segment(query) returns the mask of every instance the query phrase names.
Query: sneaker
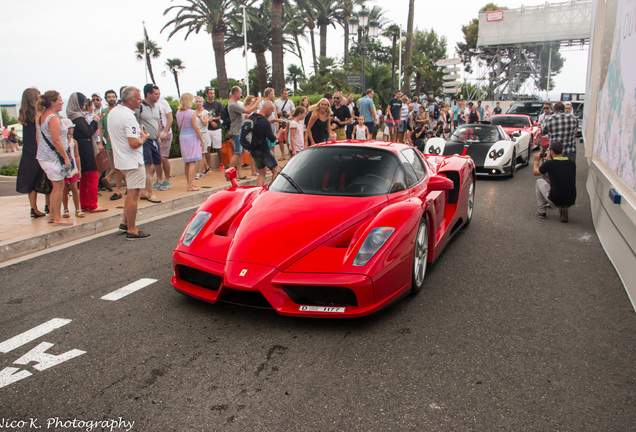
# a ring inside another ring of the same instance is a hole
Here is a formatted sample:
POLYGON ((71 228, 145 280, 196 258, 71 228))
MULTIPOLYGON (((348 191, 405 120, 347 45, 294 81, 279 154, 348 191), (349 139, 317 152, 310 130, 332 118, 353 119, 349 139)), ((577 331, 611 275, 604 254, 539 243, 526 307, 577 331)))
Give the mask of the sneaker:
POLYGON ((222 164, 219 165, 219 170, 221 171, 225 171, 225 166, 222 164))
POLYGON ((159 190, 162 184, 163 183, 161 183, 157 181, 153 184, 152 189, 153 190, 159 190))
POLYGON ((165 180, 161 185, 159 188, 159 190, 164 191, 169 190, 171 187, 171 183, 169 181, 165 180))
POLYGON ((201 174, 196 173, 198 174, 195 175, 195 179, 198 180, 201 178, 201 174))
POLYGON ((560 221, 563 223, 568 223, 568 209, 566 208, 561 208, 560 211, 560 221))
POLYGON ((541 219, 546 219, 546 213, 543 213, 537 212, 536 215, 538 217, 541 219))
POLYGON ((151 237, 151 235, 143 232, 144 231, 139 230, 137 234, 127 233, 126 236, 126 240, 134 240, 145 239, 151 237))
POLYGON ((209 168, 205 168, 203 172, 203 175, 205 175, 212 169, 208 167, 209 168))

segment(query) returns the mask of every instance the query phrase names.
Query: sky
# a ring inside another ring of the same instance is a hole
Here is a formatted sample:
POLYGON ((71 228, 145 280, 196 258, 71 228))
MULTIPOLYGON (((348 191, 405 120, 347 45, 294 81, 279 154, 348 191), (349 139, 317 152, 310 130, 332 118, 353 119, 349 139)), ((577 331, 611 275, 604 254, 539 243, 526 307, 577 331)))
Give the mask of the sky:
MULTIPOLYGON (((177 92, 173 77, 166 69, 165 62, 168 58, 180 58, 186 68, 179 76, 181 92, 195 92, 205 87, 216 74, 211 38, 207 33, 192 34, 184 41, 185 33, 178 33, 167 41, 168 29, 161 33, 161 29, 173 15, 164 16, 163 12, 172 5, 184 4, 183 0, 109 0, 104 2, 32 0, 11 1, 3 0, 0 12, 0 56, 3 66, 0 70, 0 103, 19 101, 24 88, 35 86, 42 92, 52 89, 59 91, 65 99, 73 92, 79 91, 87 95, 97 92, 101 94, 111 88, 117 90, 123 85, 143 86, 146 82, 144 62, 135 60, 135 42, 143 40, 143 21, 150 37, 163 49, 161 57, 153 61, 154 75, 163 96, 176 96, 177 92)), ((448 57, 455 57, 455 44, 464 39, 460 28, 478 16, 478 11, 489 0, 463 0, 443 1, 415 0, 415 28, 422 30, 433 28, 438 34, 447 38, 448 57)), ((562 73, 555 80, 555 89, 550 92, 550 99, 558 99, 561 92, 584 92, 587 63, 587 49, 570 48, 562 52, 566 60, 562 73)), ((387 19, 406 28, 409 0, 368 0, 367 4, 380 6, 385 10, 387 19)), ((228 77, 239 79, 245 77, 245 59, 238 49, 226 55, 228 77)), ((327 55, 331 57, 342 57, 344 32, 340 27, 329 27, 327 55)), ((545 0, 502 0, 498 4, 513 8, 546 4, 545 0)), ((304 54, 306 70, 310 70, 311 50, 307 42, 304 54)), ((294 56, 285 54, 285 68, 300 61, 294 56)), ((254 56, 250 53, 248 60, 249 69, 256 64, 254 56)), ((316 44, 320 38, 316 30, 316 44)), ((268 62, 272 59, 267 52, 268 62)))

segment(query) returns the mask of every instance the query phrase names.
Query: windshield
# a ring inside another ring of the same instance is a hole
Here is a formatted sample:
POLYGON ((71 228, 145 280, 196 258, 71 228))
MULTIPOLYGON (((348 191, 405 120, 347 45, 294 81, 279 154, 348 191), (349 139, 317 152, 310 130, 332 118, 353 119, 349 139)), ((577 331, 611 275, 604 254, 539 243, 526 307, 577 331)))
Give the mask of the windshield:
POLYGON ((509 114, 525 114, 535 116, 541 113, 544 104, 540 102, 526 102, 520 103, 522 102, 517 102, 511 106, 507 112, 509 114))
POLYGON ((484 142, 491 143, 499 140, 499 134, 497 128, 489 125, 470 125, 461 126, 453 133, 448 142, 462 143, 473 142, 484 142))
POLYGON ((302 151, 292 158, 269 186, 269 190, 278 192, 336 196, 371 196, 388 194, 396 176, 402 172, 398 170, 399 161, 394 153, 387 151, 359 146, 334 146, 326 146, 312 147, 302 151))
POLYGON ((492 116, 490 119, 491 123, 495 125, 499 125, 503 127, 516 128, 524 128, 529 126, 528 119, 523 117, 509 116, 492 116))

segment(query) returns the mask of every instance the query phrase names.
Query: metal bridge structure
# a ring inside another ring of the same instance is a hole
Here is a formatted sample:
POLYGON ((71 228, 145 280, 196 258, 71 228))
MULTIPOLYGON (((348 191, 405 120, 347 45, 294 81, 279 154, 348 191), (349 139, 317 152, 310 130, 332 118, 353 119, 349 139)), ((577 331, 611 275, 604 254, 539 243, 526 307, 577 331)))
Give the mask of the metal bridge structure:
POLYGON ((539 92, 538 83, 547 76, 546 88, 549 89, 552 72, 552 54, 562 48, 586 49, 589 44, 591 34, 593 14, 593 2, 589 0, 572 0, 562 3, 549 3, 539 6, 483 12, 479 14, 479 29, 476 60, 477 89, 486 84, 495 100, 517 100, 525 97, 537 99, 539 92))

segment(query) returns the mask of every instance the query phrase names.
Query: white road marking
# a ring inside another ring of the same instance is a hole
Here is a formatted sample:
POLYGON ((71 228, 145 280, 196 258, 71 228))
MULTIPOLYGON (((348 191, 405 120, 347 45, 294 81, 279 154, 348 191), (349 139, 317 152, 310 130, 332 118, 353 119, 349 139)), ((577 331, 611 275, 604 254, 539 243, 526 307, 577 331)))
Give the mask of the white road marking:
POLYGON ((38 338, 51 332, 69 323, 73 320, 56 318, 49 321, 23 333, 5 341, 0 344, 0 353, 7 353, 38 338))
POLYGON ((38 363, 32 367, 35 369, 41 371, 57 365, 63 362, 86 353, 86 351, 75 349, 59 355, 52 355, 45 352, 55 344, 43 342, 36 347, 14 362, 13 364, 26 365, 32 362, 38 363))
POLYGON ((143 278, 137 281, 115 291, 100 298, 103 300, 115 301, 120 299, 143 288, 156 282, 156 279, 143 278))

